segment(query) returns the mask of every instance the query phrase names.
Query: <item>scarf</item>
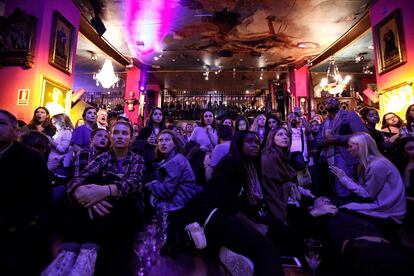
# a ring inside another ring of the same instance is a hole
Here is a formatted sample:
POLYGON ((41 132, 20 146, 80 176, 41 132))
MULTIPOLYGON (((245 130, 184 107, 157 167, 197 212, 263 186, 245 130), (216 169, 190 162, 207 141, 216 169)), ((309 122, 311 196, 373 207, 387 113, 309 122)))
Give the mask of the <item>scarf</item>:
POLYGON ((262 175, 270 177, 278 184, 282 184, 290 181, 295 182, 294 180, 296 176, 296 171, 290 166, 289 161, 289 155, 288 151, 275 146, 274 146, 269 150, 268 150, 262 154, 262 175))
POLYGON ((252 205, 253 206, 255 206, 259 201, 263 199, 263 195, 259 180, 256 169, 254 165, 251 161, 248 161, 245 165, 245 166, 247 173, 247 187, 248 191, 247 193, 249 201, 252 205))

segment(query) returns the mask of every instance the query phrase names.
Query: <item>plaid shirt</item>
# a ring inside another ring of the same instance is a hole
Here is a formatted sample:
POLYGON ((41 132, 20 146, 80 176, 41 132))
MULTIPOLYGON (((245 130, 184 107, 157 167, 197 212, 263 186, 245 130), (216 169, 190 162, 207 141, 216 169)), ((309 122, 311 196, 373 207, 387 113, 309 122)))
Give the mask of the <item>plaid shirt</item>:
POLYGON ((70 196, 78 186, 90 184, 92 183, 86 183, 87 178, 93 175, 101 175, 99 176, 110 174, 117 176, 117 180, 112 181, 111 184, 117 185, 118 191, 118 198, 121 198, 136 194, 141 191, 142 185, 142 178, 144 167, 144 161, 142 157, 129 151, 126 157, 122 162, 123 163, 119 167, 119 163, 116 159, 112 150, 110 150, 97 156, 92 162, 90 162, 78 176, 73 178, 69 183, 67 188, 67 192, 70 196))
POLYGON ((77 177, 84 168, 98 155, 96 150, 95 149, 91 144, 90 146, 82 149, 75 154, 73 162, 73 167, 72 169, 74 178, 75 177, 77 177))

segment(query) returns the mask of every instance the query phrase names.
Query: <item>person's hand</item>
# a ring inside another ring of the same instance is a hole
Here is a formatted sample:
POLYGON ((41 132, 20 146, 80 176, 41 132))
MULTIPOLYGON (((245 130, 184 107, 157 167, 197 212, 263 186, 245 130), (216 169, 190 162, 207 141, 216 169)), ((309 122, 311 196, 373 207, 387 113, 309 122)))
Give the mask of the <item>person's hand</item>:
POLYGON ((335 166, 331 165, 330 167, 329 165, 329 169, 333 174, 339 178, 346 176, 346 173, 341 169, 335 166))
POLYGON ((87 208, 100 201, 104 199, 109 195, 109 191, 107 187, 106 188, 107 185, 102 186, 94 184, 89 184, 87 185, 79 186, 75 191, 73 195, 76 200, 83 206, 87 208))
POLYGON ((300 186, 296 187, 298 188, 299 193, 303 196, 313 199, 315 198, 315 194, 314 196, 313 193, 308 189, 306 189, 300 186))
POLYGON ((206 167, 210 166, 211 162, 211 156, 208 152, 205 156, 203 163, 205 168, 208 168, 206 167))
POLYGON ((309 214, 313 216, 313 217, 317 217, 322 216, 328 214, 336 215, 338 211, 338 209, 336 206, 332 205, 324 205, 317 208, 314 208, 309 211, 309 214))
POLYGON ((151 135, 151 136, 147 138, 147 143, 151 145, 156 145, 156 141, 157 143, 156 138, 154 135, 151 135))
POLYGON ((289 197, 294 200, 296 201, 300 201, 301 197, 301 195, 296 184, 292 182, 290 182, 290 186, 289 197))
POLYGON ((211 150, 206 146, 200 146, 199 149, 204 152, 208 152, 211 150))
POLYGON ((90 207, 88 207, 88 214, 90 219, 93 220, 94 218, 94 213, 100 216, 101 217, 103 217, 110 214, 111 213, 110 211, 113 207, 114 206, 105 200, 103 200, 101 201, 96 203, 90 207))
POLYGON ((212 131, 212 129, 213 129, 211 125, 207 125, 206 128, 208 133, 212 131))
POLYGON ((266 236, 266 235, 268 232, 268 226, 267 226, 263 224, 257 224, 256 223, 255 228, 258 232, 264 236, 266 236))
POLYGON ((302 113, 300 108, 296 106, 295 108, 294 106, 294 111, 295 115, 299 116, 297 117, 302 117, 303 114, 302 113))

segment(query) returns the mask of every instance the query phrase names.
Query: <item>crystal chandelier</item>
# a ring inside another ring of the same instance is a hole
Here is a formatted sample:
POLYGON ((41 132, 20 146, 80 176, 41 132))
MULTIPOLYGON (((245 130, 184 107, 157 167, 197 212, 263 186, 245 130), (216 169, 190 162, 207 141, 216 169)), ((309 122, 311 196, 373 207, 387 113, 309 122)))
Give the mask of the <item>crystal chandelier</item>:
POLYGON ((96 79, 98 86, 98 82, 105 88, 109 88, 117 83, 119 80, 118 76, 115 74, 114 69, 112 63, 110 59, 106 59, 102 68, 99 73, 97 73, 94 79, 96 79))
POLYGON ((350 75, 345 76, 343 79, 336 64, 335 63, 335 59, 333 56, 330 62, 326 73, 326 77, 321 79, 320 84, 321 88, 331 94, 338 94, 344 91, 345 88, 351 79, 350 75))

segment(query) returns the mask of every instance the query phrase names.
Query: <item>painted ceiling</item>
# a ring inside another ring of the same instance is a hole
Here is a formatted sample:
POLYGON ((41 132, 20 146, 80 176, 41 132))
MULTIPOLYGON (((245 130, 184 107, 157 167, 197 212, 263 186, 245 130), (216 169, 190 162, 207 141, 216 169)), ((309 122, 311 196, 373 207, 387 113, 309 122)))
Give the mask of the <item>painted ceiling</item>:
POLYGON ((328 47, 353 26, 361 17, 365 15, 372 0, 249 0, 78 0, 82 5, 84 14, 89 18, 97 14, 102 18, 107 30, 103 36, 126 56, 131 57, 151 66, 152 74, 161 81, 172 83, 175 75, 180 72, 197 73, 208 71, 217 75, 232 74, 233 70, 259 73, 264 70, 266 78, 274 79, 278 71, 286 71, 288 66, 301 67, 328 47))

